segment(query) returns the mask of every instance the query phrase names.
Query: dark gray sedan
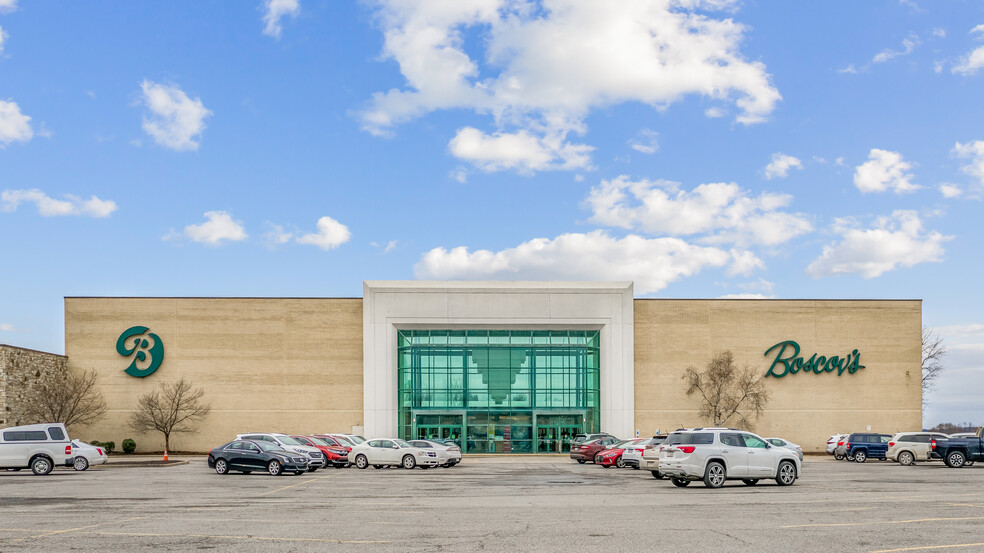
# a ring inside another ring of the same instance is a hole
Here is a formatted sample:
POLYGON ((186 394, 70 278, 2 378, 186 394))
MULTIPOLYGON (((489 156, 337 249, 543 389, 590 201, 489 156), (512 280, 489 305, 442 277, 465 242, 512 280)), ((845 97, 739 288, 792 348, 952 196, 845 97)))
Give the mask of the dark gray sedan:
POLYGON ((231 470, 242 471, 245 475, 255 471, 264 471, 271 475, 278 475, 291 471, 298 475, 305 473, 308 468, 308 460, 305 456, 287 451, 280 448, 275 444, 259 441, 237 440, 211 450, 208 459, 208 466, 221 475, 227 474, 231 470))

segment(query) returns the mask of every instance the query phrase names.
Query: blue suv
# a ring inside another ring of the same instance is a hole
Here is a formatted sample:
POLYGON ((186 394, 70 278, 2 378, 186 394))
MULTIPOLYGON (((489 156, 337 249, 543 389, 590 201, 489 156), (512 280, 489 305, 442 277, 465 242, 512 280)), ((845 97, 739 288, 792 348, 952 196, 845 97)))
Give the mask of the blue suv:
POLYGON ((874 433, 855 433, 850 435, 846 442, 848 459, 853 458, 856 462, 863 463, 869 458, 877 458, 885 461, 887 457, 888 444, 892 436, 890 435, 874 433))

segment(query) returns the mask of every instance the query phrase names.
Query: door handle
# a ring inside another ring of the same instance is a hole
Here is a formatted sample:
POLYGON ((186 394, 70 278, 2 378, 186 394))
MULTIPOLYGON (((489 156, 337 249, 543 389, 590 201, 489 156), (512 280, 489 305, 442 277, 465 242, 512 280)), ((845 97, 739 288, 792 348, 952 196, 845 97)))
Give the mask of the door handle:
POLYGON ((755 454, 754 453, 754 451, 749 451, 749 455, 755 454))
POLYGON ((729 453, 729 450, 725 450, 727 449, 723 450, 722 449, 722 453, 729 453))

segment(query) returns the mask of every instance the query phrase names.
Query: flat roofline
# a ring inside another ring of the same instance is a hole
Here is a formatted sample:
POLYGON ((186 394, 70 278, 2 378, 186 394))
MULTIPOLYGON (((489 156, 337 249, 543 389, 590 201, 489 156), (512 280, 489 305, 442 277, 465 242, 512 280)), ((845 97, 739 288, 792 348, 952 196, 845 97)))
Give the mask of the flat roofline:
POLYGON ((633 298, 637 301, 743 301, 765 301, 769 302, 786 301, 836 302, 843 302, 847 301, 854 302, 922 302, 924 299, 884 298, 633 298))
POLYGON ((25 351, 61 357, 67 358, 67 356, 63 354, 59 354, 45 351, 28 348, 7 344, 0 343, 0 349, 5 347, 25 351))
POLYGON ((64 299, 205 299, 228 300, 259 299, 283 300, 306 299, 343 299, 362 300, 362 297, 343 297, 321 296, 63 296, 64 299))

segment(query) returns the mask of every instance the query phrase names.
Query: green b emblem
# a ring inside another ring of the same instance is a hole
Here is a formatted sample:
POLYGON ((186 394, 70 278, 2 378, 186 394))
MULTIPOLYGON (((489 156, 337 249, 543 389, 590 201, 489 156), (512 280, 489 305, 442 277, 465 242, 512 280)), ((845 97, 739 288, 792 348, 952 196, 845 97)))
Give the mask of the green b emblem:
POLYGON ((134 326, 124 331, 117 340, 116 349, 121 356, 127 357, 134 355, 133 360, 124 372, 135 377, 146 377, 156 371, 160 366, 163 360, 164 353, 162 340, 155 334, 148 332, 149 328, 142 326, 134 326), (149 365, 142 369, 137 367, 139 362, 142 366, 150 356, 149 365))

